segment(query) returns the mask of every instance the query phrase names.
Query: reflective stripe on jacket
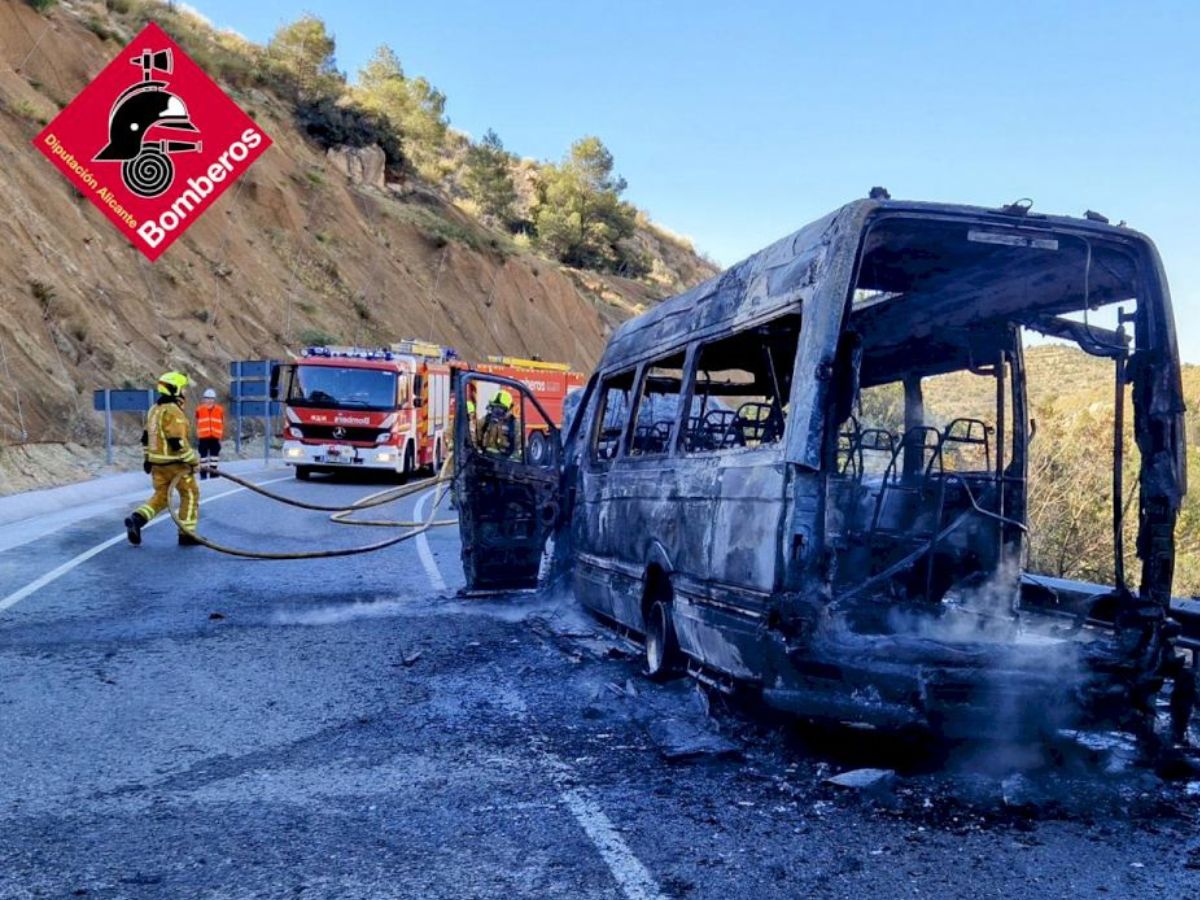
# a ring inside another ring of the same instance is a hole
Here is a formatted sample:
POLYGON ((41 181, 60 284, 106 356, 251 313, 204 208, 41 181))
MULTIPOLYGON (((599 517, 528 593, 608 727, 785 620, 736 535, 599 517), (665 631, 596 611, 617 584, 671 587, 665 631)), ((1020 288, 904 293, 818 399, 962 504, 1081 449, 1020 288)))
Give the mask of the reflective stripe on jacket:
POLYGON ((146 458, 151 464, 186 463, 190 464, 198 460, 196 452, 190 445, 188 437, 189 427, 186 415, 176 403, 160 403, 151 408, 147 416, 146 425, 147 438, 146 458), (173 441, 177 441, 178 451, 172 448, 173 441))
POLYGON ((211 407, 203 405, 196 408, 197 437, 202 439, 207 438, 214 438, 221 441, 224 436, 224 407, 214 403, 211 407))

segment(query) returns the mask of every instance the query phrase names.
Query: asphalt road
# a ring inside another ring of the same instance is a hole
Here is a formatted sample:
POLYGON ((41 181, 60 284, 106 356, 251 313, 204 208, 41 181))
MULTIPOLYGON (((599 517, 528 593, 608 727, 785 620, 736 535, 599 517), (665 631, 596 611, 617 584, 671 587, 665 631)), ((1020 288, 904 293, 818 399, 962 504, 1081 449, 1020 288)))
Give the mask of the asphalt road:
MULTIPOLYGON (((116 508, 58 528, 0 551, 0 897, 185 898, 460 898, 1125 897, 1200 896, 1200 799, 1104 752, 1050 766, 980 747, 944 759, 861 732, 819 732, 772 724, 740 705, 716 703, 686 680, 659 687, 641 678, 634 649, 575 610, 570 596, 461 601, 457 532, 447 528, 371 556, 306 562, 249 562, 176 546, 170 522, 150 527, 140 549, 121 542, 120 512, 116 508), (902 776, 890 787, 873 793, 830 786, 825 777, 858 765, 898 765, 902 776), (733 753, 669 762, 663 755, 663 728, 728 742, 733 753)), ((299 511, 206 482, 201 531, 226 544, 285 550, 374 542, 382 530, 337 527, 319 513, 299 511)), ((283 481, 274 488, 317 501, 342 502, 378 489, 377 485, 283 481)), ((408 517, 423 500, 416 497, 380 515, 408 517)))

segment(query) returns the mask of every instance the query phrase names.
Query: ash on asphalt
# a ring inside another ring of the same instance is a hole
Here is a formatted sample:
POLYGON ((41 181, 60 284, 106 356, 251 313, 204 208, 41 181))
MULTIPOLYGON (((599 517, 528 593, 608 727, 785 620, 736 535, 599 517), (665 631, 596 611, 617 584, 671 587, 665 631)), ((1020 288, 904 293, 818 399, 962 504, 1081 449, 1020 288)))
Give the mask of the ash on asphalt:
POLYGON ((788 785, 790 790, 810 789, 839 801, 880 803, 894 815, 922 824, 1026 825, 1036 820, 1094 821, 1110 815, 1185 822, 1197 816, 1200 779, 1163 781, 1141 757, 1132 736, 1116 733, 1065 732, 1051 743, 1008 743, 1001 741, 943 742, 925 731, 891 732, 862 727, 802 721, 779 716, 749 696, 728 696, 684 677, 662 686, 640 677, 640 649, 592 620, 575 618, 551 628, 536 615, 532 622, 535 633, 552 635, 559 651, 576 660, 585 655, 610 666, 613 680, 598 684, 582 714, 585 719, 618 718, 638 723, 668 763, 746 760, 747 772, 788 785), (856 797, 823 788, 830 775, 857 770, 891 771, 899 774, 886 791, 869 790, 856 797))

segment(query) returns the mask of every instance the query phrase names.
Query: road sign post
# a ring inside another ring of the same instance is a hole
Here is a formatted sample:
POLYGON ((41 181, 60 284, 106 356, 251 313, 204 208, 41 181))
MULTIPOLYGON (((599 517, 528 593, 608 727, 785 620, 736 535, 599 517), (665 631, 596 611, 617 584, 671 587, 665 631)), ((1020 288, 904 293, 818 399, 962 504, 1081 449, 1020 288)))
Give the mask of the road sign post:
POLYGON ((113 430, 111 402, 111 390, 106 388, 103 392, 104 396, 105 432, 106 460, 106 465, 112 466, 113 462, 113 430))
POLYGON ((231 388, 230 392, 235 414, 237 432, 235 438, 235 447, 240 453, 242 421, 244 417, 261 417, 264 422, 264 464, 269 465, 273 416, 280 412, 280 405, 270 398, 270 382, 272 369, 278 364, 271 360, 243 360, 230 362, 231 388))
POLYGON ((93 409, 104 413, 105 419, 106 464, 112 465, 114 461, 113 448, 113 421, 112 416, 114 412, 135 412, 143 415, 152 407, 154 400, 152 390, 138 390, 105 388, 93 390, 93 409))

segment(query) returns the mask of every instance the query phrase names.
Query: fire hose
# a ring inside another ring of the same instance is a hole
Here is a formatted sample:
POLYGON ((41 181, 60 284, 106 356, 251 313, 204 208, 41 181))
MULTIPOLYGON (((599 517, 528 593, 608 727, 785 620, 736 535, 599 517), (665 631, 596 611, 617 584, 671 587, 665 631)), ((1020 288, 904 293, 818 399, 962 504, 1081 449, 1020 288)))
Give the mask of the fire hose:
MULTIPOLYGON (((250 559, 277 560, 321 559, 358 555, 385 549, 423 534, 433 528, 458 524, 456 519, 435 519, 437 511, 453 478, 447 474, 451 469, 452 458, 448 457, 437 476, 415 483, 373 493, 350 504, 330 505, 310 503, 270 491, 252 482, 217 469, 210 469, 210 474, 226 479, 250 491, 280 503, 302 509, 332 513, 330 520, 337 524, 376 527, 407 528, 411 530, 391 538, 363 546, 300 552, 276 552, 249 550, 223 545, 192 530, 184 529, 175 506, 168 504, 168 512, 180 531, 189 533, 200 544, 220 553, 250 559), (349 517, 365 510, 383 506, 432 488, 437 489, 429 514, 424 521, 382 520, 357 520, 349 517)), ((170 495, 177 493, 178 483, 185 475, 181 474, 172 481, 170 495)))

